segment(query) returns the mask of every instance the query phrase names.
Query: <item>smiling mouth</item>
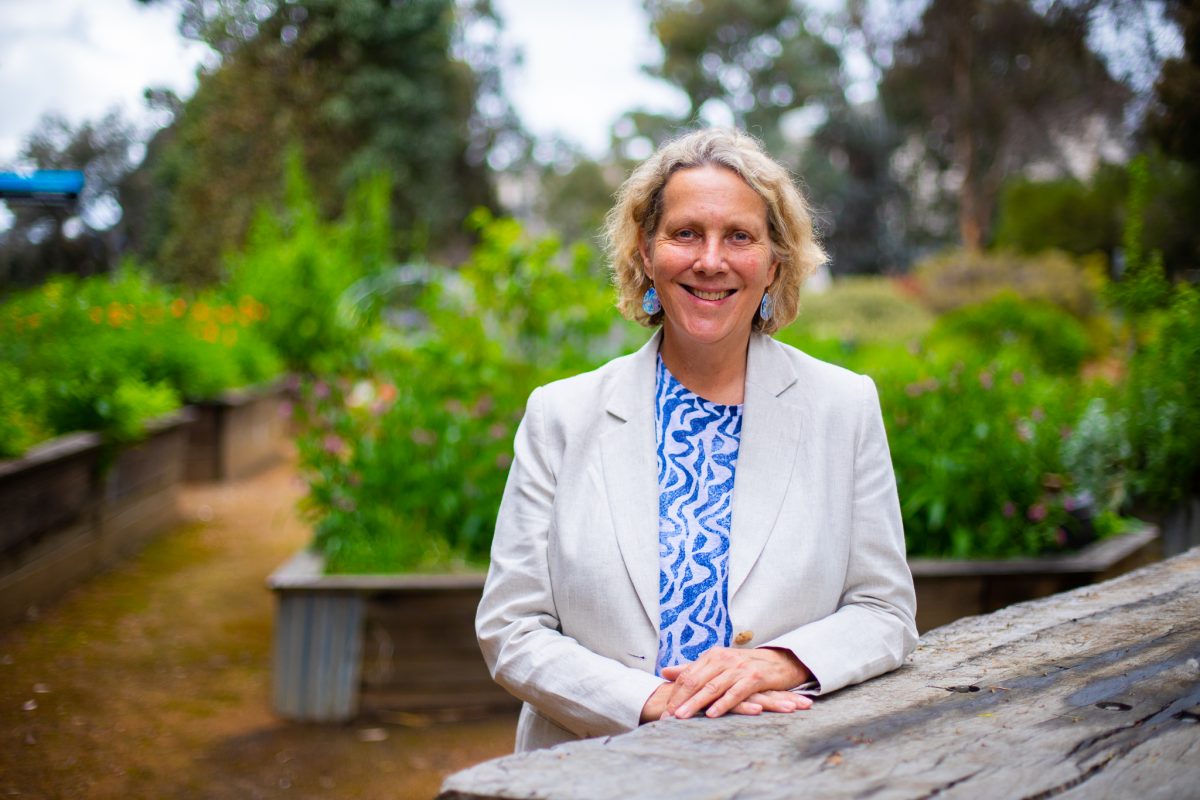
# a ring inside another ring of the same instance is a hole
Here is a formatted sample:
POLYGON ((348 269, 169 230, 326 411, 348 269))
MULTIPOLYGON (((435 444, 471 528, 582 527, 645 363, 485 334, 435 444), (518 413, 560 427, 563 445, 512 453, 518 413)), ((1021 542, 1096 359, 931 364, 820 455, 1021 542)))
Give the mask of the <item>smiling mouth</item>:
POLYGON ((690 287, 685 287, 689 293, 701 299, 711 301, 716 301, 721 300, 733 294, 736 290, 704 291, 690 287))

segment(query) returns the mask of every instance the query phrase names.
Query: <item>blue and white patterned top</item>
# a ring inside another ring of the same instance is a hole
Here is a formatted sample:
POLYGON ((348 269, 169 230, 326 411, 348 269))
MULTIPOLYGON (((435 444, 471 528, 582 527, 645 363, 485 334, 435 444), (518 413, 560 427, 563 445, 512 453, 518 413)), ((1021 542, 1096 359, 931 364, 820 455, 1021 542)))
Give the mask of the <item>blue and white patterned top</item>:
POLYGON ((656 675, 668 666, 693 661, 713 646, 729 646, 732 633, 728 612, 728 561, 734 480, 742 422, 742 405, 721 405, 703 399, 680 384, 658 358, 656 396, 656 430, 658 463, 660 572, 659 589, 660 628, 656 675))

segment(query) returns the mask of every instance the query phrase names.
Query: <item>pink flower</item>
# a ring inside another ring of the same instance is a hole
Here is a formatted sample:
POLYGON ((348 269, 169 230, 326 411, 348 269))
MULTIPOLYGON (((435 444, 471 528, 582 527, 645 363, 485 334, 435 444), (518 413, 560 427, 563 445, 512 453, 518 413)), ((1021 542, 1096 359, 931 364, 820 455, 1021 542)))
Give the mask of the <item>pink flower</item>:
POLYGON ((328 397, 330 393, 330 388, 326 383, 319 381, 313 385, 313 389, 314 395, 319 399, 324 399, 328 397))
POLYGON ((328 453, 334 455, 340 455, 344 452, 346 448, 344 440, 335 434, 329 434, 324 437, 322 444, 323 449, 328 453))
POLYGON ((429 430, 421 428, 414 428, 410 434, 413 441, 419 445, 432 445, 436 440, 436 434, 429 430))
POLYGON ((1016 512, 1016 505, 1011 501, 1006 501, 1001 508, 1002 514, 1005 518, 1012 518, 1016 512))
POLYGON ((979 381, 982 387, 986 390, 990 390, 994 384, 994 379, 993 374, 987 371, 984 371, 979 374, 979 381))
POLYGON ((1014 371, 1011 376, 1012 383, 1018 386, 1022 385, 1025 381, 1025 377, 1022 371, 1014 371))
POLYGON ((1033 522, 1039 522, 1045 519, 1047 515, 1047 509, 1042 503, 1035 503, 1034 505, 1030 506, 1027 512, 1027 518, 1033 522))
POLYGON ((1062 528, 1060 527, 1055 530, 1055 540, 1058 546, 1065 546, 1067 542, 1067 532, 1062 528))
POLYGON ((1031 418, 1036 422, 1042 422, 1045 418, 1045 414, 1044 410, 1040 407, 1034 407, 1031 412, 1031 418))

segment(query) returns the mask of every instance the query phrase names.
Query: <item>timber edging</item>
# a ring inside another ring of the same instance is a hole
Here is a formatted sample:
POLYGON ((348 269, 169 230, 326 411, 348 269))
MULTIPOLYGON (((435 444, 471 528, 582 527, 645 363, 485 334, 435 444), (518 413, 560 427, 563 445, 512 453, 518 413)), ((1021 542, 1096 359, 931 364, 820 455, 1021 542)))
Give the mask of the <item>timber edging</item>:
POLYGON ((901 670, 818 699, 812 710, 790 714, 656 722, 620 736, 569 743, 550 749, 493 760, 450 776, 442 786, 441 800, 545 800, 671 798, 897 798, 1196 797, 1200 777, 1200 554, 1200 548, 1108 581, 960 621, 925 634, 901 670))
POLYGON ((483 573, 448 574, 324 575, 324 558, 313 551, 300 551, 268 578, 267 585, 276 596, 272 676, 274 709, 282 716, 298 720, 330 722, 345 721, 362 714, 387 718, 389 714, 418 712, 449 718, 518 707, 519 703, 493 681, 479 651, 473 623, 484 580, 483 573))
POLYGON ((67 434, 35 447, 20 458, 0 462, 0 625, 17 621, 54 601, 82 581, 138 550, 156 535, 180 520, 179 493, 182 484, 187 432, 192 416, 188 408, 148 421, 144 438, 106 451, 102 437, 94 433, 67 434))

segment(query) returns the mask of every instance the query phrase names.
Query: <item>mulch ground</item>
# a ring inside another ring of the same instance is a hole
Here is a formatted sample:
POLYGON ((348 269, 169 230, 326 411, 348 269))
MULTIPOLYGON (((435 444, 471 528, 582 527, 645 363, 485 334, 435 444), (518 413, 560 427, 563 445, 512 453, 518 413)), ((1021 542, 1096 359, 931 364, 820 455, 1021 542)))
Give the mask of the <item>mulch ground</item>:
POLYGON ((266 576, 307 541, 310 533, 295 511, 302 489, 290 461, 252 479, 229 484, 188 487, 182 500, 186 524, 161 536, 133 559, 82 586, 32 619, 0 632, 0 796, 43 798, 432 798, 446 774, 512 751, 515 715, 446 723, 417 715, 340 725, 294 724, 274 716, 269 703, 273 597, 263 586, 266 576))

